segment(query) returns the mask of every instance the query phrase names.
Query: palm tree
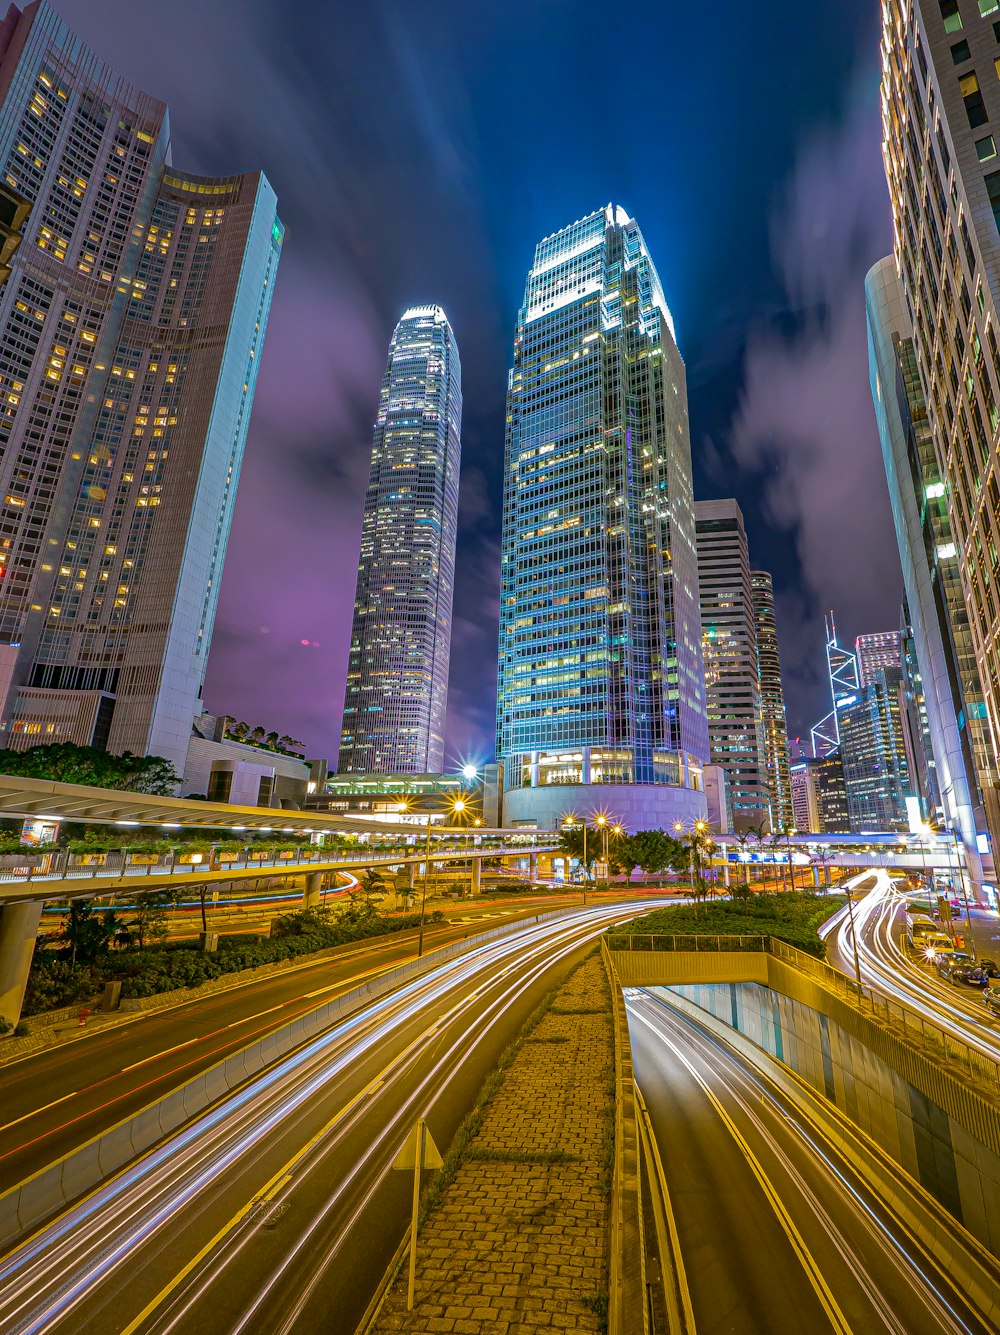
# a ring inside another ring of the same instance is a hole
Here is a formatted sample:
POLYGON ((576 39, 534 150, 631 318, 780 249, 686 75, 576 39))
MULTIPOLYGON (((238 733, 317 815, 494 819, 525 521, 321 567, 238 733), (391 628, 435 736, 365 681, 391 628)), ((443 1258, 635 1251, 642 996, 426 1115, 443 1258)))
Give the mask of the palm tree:
POLYGON ((739 844, 744 857, 743 863, 746 897, 750 896, 750 874, 749 851, 748 847, 750 840, 756 837, 755 833, 751 828, 741 833, 736 834, 736 839, 739 844))

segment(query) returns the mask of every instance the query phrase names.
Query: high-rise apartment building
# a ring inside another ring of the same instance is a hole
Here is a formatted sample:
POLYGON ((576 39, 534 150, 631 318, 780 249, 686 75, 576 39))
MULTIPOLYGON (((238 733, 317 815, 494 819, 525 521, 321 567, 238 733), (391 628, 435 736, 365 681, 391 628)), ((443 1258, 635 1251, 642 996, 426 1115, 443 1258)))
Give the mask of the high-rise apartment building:
POLYGON ((199 703, 240 468, 282 239, 273 190, 259 172, 207 179, 172 167, 166 106, 123 79, 83 45, 44 0, 20 11, 11 5, 0 27, 0 169, 5 184, 31 203, 30 215, 0 298, 0 723, 9 746, 68 741, 165 756, 181 770, 199 703))
MULTIPOLYGON (((1000 234, 1000 85, 996 63, 1000 50, 1000 12, 977 0, 888 0, 883 4, 882 85, 885 166, 894 218, 894 263, 910 328, 896 331, 905 366, 908 340, 925 410, 930 457, 919 472, 925 502, 940 502, 949 532, 935 534, 934 561, 945 585, 954 577, 960 584, 989 736, 988 754, 975 757, 988 825, 994 841, 1000 834, 996 781, 1000 733, 1000 455, 1000 234)), ((971 852, 975 845, 975 831, 961 795, 951 802, 942 776, 942 798, 971 852)), ((868 298, 883 301, 891 319, 892 286, 870 275, 868 298)), ((974 688, 966 705, 978 707, 974 688)), ((964 633, 952 625, 956 641, 964 633)))
POLYGON ((702 639, 711 763, 721 766, 728 776, 733 826, 738 833, 771 822, 771 796, 767 771, 759 678, 756 624, 746 533, 741 509, 734 499, 699 501, 695 505, 702 639))
POLYGON ((765 762, 771 807, 770 818, 771 828, 776 831, 796 824, 792 803, 789 768, 790 758, 777 632, 772 576, 766 571, 751 571, 750 578, 756 626, 757 656, 765 762))
POLYGON ((847 833, 851 830, 843 768, 839 749, 826 756, 814 758, 802 758, 792 761, 790 775, 795 824, 800 831, 814 833, 847 833))
POLYGON ((900 632, 896 630, 885 632, 872 633, 859 636, 855 642, 855 652, 859 686, 862 690, 874 680, 877 670, 882 667, 901 668, 901 647, 900 632))
POLYGON ((517 324, 508 393, 502 552, 497 754, 505 765, 505 819, 550 826, 572 811, 583 817, 603 808, 631 829, 705 817, 701 777, 708 750, 685 374, 659 278, 637 223, 620 208, 608 205, 538 243, 517 324))
POLYGON ((374 431, 370 477, 365 503, 338 769, 340 773, 423 774, 443 769, 457 529, 462 404, 460 359, 454 334, 441 306, 427 305, 405 310, 391 338, 374 431))

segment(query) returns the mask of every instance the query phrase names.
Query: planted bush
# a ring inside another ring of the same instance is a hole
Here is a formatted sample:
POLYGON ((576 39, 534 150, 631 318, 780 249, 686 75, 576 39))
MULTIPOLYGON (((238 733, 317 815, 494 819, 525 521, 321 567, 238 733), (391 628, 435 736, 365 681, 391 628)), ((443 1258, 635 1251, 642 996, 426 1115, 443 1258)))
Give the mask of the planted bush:
POLYGON ((842 898, 804 893, 782 893, 773 895, 757 894, 751 900, 721 901, 701 906, 681 905, 656 910, 644 916, 611 928, 608 935, 648 934, 697 935, 770 935, 819 958, 825 957, 825 944, 817 934, 819 926, 846 901, 842 898))

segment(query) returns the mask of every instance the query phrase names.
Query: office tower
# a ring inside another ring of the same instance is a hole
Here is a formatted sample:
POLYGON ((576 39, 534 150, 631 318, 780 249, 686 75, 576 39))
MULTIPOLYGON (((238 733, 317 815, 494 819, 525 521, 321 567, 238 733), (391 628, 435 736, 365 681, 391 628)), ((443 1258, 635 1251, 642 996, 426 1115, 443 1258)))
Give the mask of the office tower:
POLYGON ((973 874, 980 878, 976 833, 987 829, 982 791, 995 781, 991 740, 947 501, 948 488, 938 458, 917 365, 913 331, 892 256, 875 264, 865 280, 871 386, 905 588, 905 624, 912 628, 914 662, 907 667, 904 683, 910 692, 917 677, 925 704, 923 715, 934 766, 925 789, 928 815, 938 807, 945 827, 959 827, 973 874))
POLYGON ((905 830, 909 827, 906 799, 912 792, 900 706, 901 668, 882 666, 872 669, 869 684, 853 699, 846 699, 838 711, 840 746, 851 832, 905 830))
POLYGON ((855 654, 843 648, 839 643, 832 611, 825 617, 827 673, 831 694, 832 711, 811 728, 811 740, 813 755, 819 757, 831 754, 840 745, 839 712, 846 702, 853 702, 859 690, 858 668, 855 654))
MULTIPOLYGON (((888 0, 883 6, 883 84, 884 160, 894 218, 894 264, 911 328, 913 358, 926 410, 934 468, 951 536, 936 544, 935 559, 940 566, 953 566, 961 588, 989 733, 989 754, 977 765, 988 826, 994 841, 1000 834, 996 767, 1000 741, 1000 612, 997 585, 1000 574, 1000 483, 997 440, 1000 429, 1000 276, 1000 156, 1000 87, 995 64, 998 53, 998 13, 975 0, 888 0)), ((952 808, 968 850, 975 844, 971 822, 956 801, 952 808)))
POLYGON ((776 831, 797 823, 792 807, 789 770, 790 759, 777 633, 772 577, 767 571, 751 571, 750 579, 756 626, 758 672, 761 703, 761 715, 767 776, 771 805, 771 827, 776 831))
POLYGON ((901 668, 901 652, 900 631, 891 631, 868 634, 857 637, 855 647, 859 687, 863 689, 873 681, 878 668, 885 667, 901 668))
POLYGON ((772 822, 771 797, 767 770, 759 678, 756 625, 747 543, 742 513, 735 499, 696 502, 695 508, 701 623, 711 763, 722 766, 728 777, 734 831, 740 832, 772 822))
POLYGON ((424 774, 443 770, 457 526, 462 403, 460 361, 455 337, 442 307, 427 304, 406 309, 391 337, 374 430, 370 476, 365 502, 338 769, 339 773, 424 774))
POLYGON ((23 239, 23 229, 30 212, 30 203, 11 188, 7 182, 0 181, 0 288, 10 276, 12 260, 23 239))
POLYGON ((790 766, 790 785, 794 824, 799 832, 808 833, 821 833, 818 805, 815 778, 811 768, 811 760, 801 759, 792 762, 790 766))
POLYGON ((538 243, 518 318, 507 406, 498 699, 498 755, 505 765, 505 809, 508 822, 533 821, 547 828, 572 811, 582 817, 604 808, 630 828, 665 827, 705 816, 701 774, 708 752, 685 376, 661 284, 638 226, 621 208, 608 205, 538 243))
POLYGON ((240 467, 282 238, 274 193, 260 172, 206 179, 172 167, 166 105, 131 85, 89 51, 43 0, 20 11, 11 6, 0 28, 0 160, 5 184, 29 201, 32 209, 0 299, 0 719, 9 746, 68 741, 165 756, 182 770, 202 686, 240 467))

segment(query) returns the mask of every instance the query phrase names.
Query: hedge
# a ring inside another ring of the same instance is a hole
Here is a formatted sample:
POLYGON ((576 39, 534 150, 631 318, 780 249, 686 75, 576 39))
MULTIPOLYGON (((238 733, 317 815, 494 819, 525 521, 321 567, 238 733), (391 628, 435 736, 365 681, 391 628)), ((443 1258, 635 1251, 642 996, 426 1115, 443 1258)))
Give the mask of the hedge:
POLYGON ((770 935, 819 958, 825 958, 825 942, 818 937, 818 927, 847 901, 842 897, 802 893, 780 893, 776 894, 756 894, 752 899, 719 901, 701 906, 679 905, 656 910, 642 917, 613 927, 608 935, 621 935, 655 933, 686 935, 770 935))

